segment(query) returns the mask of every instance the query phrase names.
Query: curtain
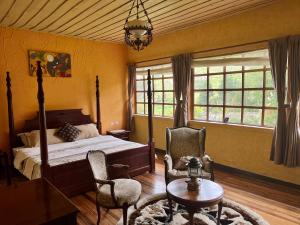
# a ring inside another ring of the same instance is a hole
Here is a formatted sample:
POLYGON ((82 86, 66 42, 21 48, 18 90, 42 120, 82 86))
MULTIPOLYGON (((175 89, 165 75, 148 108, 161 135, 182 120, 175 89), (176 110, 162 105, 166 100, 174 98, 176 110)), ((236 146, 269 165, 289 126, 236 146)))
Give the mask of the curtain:
POLYGON ((269 55, 273 80, 277 96, 278 106, 278 112, 277 123, 274 132, 272 145, 270 159, 274 161, 277 165, 283 163, 284 159, 285 152, 286 146, 286 111, 284 105, 286 94, 285 96, 286 78, 287 52, 287 38, 280 38, 282 39, 270 40, 269 43, 269 55))
POLYGON ((174 126, 175 128, 180 127, 187 126, 188 114, 187 110, 188 106, 188 97, 190 85, 191 77, 191 67, 192 59, 191 54, 180 54, 182 55, 178 55, 171 58, 173 75, 173 81, 176 104, 176 105, 174 117, 174 126))
POLYGON ((127 130, 132 131, 134 130, 134 122, 133 118, 134 106, 134 99, 136 80, 136 65, 134 64, 129 64, 128 67, 128 111, 127 126, 127 130))
POLYGON ((286 153, 284 157, 284 165, 289 167, 293 167, 300 166, 300 153, 299 130, 299 113, 298 108, 300 97, 300 36, 293 36, 289 38, 288 47, 288 65, 289 85, 290 111, 288 116, 287 131, 287 136, 286 153))

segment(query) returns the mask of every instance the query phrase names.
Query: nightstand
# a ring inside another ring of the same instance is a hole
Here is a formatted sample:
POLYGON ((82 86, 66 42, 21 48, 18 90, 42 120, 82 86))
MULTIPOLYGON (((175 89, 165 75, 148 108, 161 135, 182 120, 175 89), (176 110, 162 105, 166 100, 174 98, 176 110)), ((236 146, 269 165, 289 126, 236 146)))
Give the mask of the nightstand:
POLYGON ((9 185, 11 184, 10 169, 9 165, 9 161, 7 153, 2 150, 0 150, 0 163, 1 167, 5 168, 4 169, 4 172, 6 180, 6 184, 9 185))
POLYGON ((129 138, 130 131, 124 130, 110 130, 112 131, 107 131, 107 135, 111 135, 115 137, 123 140, 127 140, 128 142, 129 138))

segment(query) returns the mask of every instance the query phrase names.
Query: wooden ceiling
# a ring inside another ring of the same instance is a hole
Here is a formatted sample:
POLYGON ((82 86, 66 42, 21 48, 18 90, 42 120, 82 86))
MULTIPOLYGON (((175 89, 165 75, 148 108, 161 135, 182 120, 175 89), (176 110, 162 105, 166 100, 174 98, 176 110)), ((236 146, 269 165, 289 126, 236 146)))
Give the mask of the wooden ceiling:
MULTIPOLYGON (((132 4, 132 0, 0 0, 0 26, 4 26, 35 31, 44 32, 93 40, 101 40, 117 42, 122 42, 124 34, 123 29, 124 23, 132 4)), ((271 4, 275 0, 143 0, 146 9, 153 24, 154 30, 154 36, 163 34, 196 25, 197 24, 227 16, 271 4)))

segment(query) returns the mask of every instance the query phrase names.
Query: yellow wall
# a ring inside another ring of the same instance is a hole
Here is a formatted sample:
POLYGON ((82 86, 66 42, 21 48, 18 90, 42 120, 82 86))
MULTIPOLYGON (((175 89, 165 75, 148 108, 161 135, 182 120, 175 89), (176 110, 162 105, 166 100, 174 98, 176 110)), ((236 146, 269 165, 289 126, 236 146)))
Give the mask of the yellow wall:
MULTIPOLYGON (((154 37, 154 42, 144 50, 140 52, 129 50, 129 57, 130 61, 135 62, 172 55, 185 52, 192 52, 229 46, 275 38, 287 35, 300 34, 300 0, 282 0, 276 2, 272 5, 230 17, 207 23, 188 29, 175 32, 159 37, 154 37)), ((193 127, 207 127, 207 151, 214 159, 218 163, 270 177, 293 183, 300 184, 300 168, 287 168, 280 165, 273 164, 269 159, 270 148, 272 139, 272 130, 268 129, 209 123, 190 122, 189 125, 193 127)), ((161 118, 154 118, 154 136, 157 148, 165 149, 165 127, 172 127, 173 123, 171 119, 161 118)), ((147 121, 145 117, 141 116, 135 116, 136 131, 133 135, 133 140, 144 142, 147 140, 147 121)))
POLYGON ((65 52, 71 54, 72 78, 59 78, 45 77, 44 82, 46 109, 49 110, 54 109, 83 108, 84 113, 91 114, 95 120, 95 75, 100 74, 101 109, 103 126, 104 130, 121 128, 125 125, 126 99, 126 76, 127 50, 124 45, 118 44, 103 43, 78 39, 20 30, 16 30, 0 27, 0 147, 7 147, 7 141, 8 126, 7 117, 7 109, 5 81, 5 72, 10 70, 12 79, 13 100, 16 128, 22 127, 24 120, 32 118, 38 109, 37 98, 36 100, 37 88, 36 77, 30 77, 28 67, 28 57, 27 53, 28 49, 47 50, 57 52, 65 52))

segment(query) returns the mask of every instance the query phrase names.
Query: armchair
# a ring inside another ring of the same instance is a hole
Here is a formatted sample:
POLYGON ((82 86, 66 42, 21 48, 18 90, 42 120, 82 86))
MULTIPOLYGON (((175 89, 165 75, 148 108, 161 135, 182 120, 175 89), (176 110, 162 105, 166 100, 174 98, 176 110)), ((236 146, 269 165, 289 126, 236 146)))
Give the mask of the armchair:
POLYGON ((105 153, 102 151, 89 151, 87 154, 87 159, 94 177, 95 186, 96 194, 96 205, 98 218, 97 221, 97 225, 101 224, 100 223, 100 219, 101 215, 100 206, 109 209, 123 208, 123 224, 126 225, 127 223, 127 213, 128 207, 132 205, 136 206, 136 204, 140 197, 142 188, 141 189, 141 184, 137 181, 129 178, 128 172, 129 166, 125 165, 118 164, 107 166, 106 162, 107 162, 105 153), (122 170, 119 174, 123 174, 126 179, 118 179, 110 180, 108 176, 107 168, 111 169, 115 172, 122 170))
POLYGON ((167 152, 164 158, 165 170, 165 180, 167 184, 173 180, 183 178, 188 176, 188 172, 187 169, 182 161, 183 157, 192 157, 190 156, 198 157, 201 162, 203 166, 203 170, 202 177, 207 179, 214 180, 213 165, 213 161, 205 152, 205 146, 206 130, 205 128, 199 129, 185 127, 179 128, 166 128, 166 144, 167 142, 166 150, 167 152))

